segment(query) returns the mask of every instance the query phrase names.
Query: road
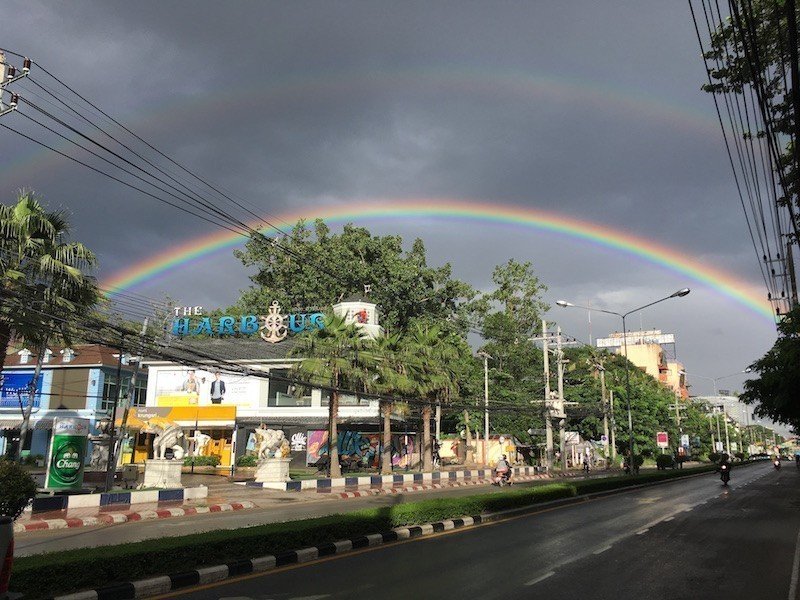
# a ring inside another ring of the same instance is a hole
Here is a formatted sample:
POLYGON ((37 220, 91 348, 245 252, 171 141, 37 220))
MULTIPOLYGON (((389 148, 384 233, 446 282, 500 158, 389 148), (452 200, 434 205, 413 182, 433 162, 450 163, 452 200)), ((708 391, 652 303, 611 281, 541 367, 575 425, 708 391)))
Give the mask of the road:
MULTIPOLYGON (((220 529, 236 529, 269 523, 339 514, 374 507, 388 506, 400 503, 442 497, 454 497, 487 493, 501 493, 500 488, 485 485, 406 493, 395 495, 382 495, 359 498, 337 499, 325 494, 317 494, 316 498, 303 498, 302 502, 294 500, 292 493, 282 494, 250 489, 250 495, 235 498, 255 500, 258 494, 266 494, 270 499, 270 504, 256 509, 145 521, 82 528, 30 532, 16 535, 15 556, 26 556, 47 552, 142 541, 150 539, 186 535, 220 529)), ((552 479, 517 484, 521 487, 553 483, 552 479)))
POLYGON ((363 597, 398 598, 447 598, 454 597, 507 598, 678 599, 713 598, 759 600, 790 598, 791 577, 797 577, 800 475, 792 464, 775 473, 770 463, 734 470, 730 487, 722 488, 716 475, 711 474, 558 508, 551 508, 503 522, 373 548, 197 588, 161 597, 201 600, 301 600, 363 597))

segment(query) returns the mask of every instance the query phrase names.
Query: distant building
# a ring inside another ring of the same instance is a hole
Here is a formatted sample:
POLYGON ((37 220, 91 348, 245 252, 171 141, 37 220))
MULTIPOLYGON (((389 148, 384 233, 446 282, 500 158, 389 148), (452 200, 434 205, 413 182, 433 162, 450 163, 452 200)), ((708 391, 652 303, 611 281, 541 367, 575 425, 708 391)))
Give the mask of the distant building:
POLYGON ((630 362, 672 390, 677 398, 684 401, 688 399, 689 395, 685 380, 684 366, 676 360, 668 360, 665 348, 672 344, 674 354, 675 334, 666 334, 659 330, 628 331, 626 336, 616 332, 605 338, 597 338, 596 343, 598 348, 610 349, 621 355, 625 355, 625 347, 627 343, 627 356, 630 362))

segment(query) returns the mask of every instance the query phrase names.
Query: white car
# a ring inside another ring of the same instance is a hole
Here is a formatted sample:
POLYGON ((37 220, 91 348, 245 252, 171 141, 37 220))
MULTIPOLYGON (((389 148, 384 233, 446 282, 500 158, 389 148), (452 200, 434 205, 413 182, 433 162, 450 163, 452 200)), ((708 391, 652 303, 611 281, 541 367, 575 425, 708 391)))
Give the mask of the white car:
POLYGON ((4 516, 0 516, 0 600, 5 600, 10 597, 8 588, 10 580, 14 549, 13 521, 10 517, 4 516))

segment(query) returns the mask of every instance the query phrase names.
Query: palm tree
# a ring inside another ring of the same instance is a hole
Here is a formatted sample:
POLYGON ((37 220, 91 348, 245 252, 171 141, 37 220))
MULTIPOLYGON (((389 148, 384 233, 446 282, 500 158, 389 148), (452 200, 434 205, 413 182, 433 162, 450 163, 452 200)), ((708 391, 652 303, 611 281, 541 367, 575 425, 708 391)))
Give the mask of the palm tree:
POLYGON ((432 402, 438 406, 449 401, 453 394, 457 393, 458 387, 457 378, 454 367, 459 355, 457 346, 451 342, 442 328, 435 325, 426 326, 418 323, 411 327, 408 351, 420 367, 419 375, 415 379, 417 384, 416 391, 426 401, 422 409, 423 431, 423 468, 426 472, 432 469, 432 448, 430 426, 431 422, 432 402))
MULTIPOLYGON (((96 264, 96 256, 81 243, 64 241, 69 232, 69 224, 62 212, 47 212, 33 192, 22 190, 13 206, 0 204, 0 370, 3 366, 11 336, 21 337, 32 343, 46 343, 41 334, 53 327, 53 315, 67 317, 88 310, 97 302, 99 295, 94 278, 88 276, 85 272, 96 264)), ((69 319, 57 319, 62 324, 69 319)))
POLYGON ((64 214, 59 212, 47 212, 32 192, 23 190, 18 195, 16 204, 12 206, 0 205, 0 371, 3 366, 12 334, 37 350, 37 364, 20 430, 20 453, 27 433, 35 394, 35 386, 48 340, 58 336, 68 342, 71 322, 76 314, 85 313, 98 302, 99 294, 95 279, 84 272, 96 264, 96 256, 81 243, 64 241, 69 232, 69 224, 64 214))
POLYGON ((338 452, 338 437, 337 426, 339 399, 339 389, 347 388, 363 391, 370 376, 363 351, 365 347, 365 333, 353 324, 347 324, 344 318, 334 315, 325 317, 324 328, 314 330, 302 335, 298 344, 290 354, 303 359, 295 368, 295 372, 301 377, 312 382, 324 382, 332 387, 329 405, 329 476, 340 477, 341 473, 338 452))
MULTIPOLYGON (((368 342, 366 355, 370 358, 370 367, 375 373, 370 387, 383 394, 390 395, 402 395, 414 391, 414 384, 410 376, 415 371, 407 360, 408 352, 404 338, 399 334, 386 334, 368 342)), ((390 474, 392 470, 391 455, 391 416, 394 406, 390 400, 381 400, 380 404, 383 421, 383 433, 381 459, 381 473, 390 474)))

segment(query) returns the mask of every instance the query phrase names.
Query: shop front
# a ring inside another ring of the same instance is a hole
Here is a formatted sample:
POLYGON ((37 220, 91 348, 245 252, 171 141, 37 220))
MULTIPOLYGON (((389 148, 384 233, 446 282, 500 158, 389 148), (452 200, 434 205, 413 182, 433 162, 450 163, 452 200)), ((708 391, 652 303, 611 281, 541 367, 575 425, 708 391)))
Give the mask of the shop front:
MULTIPOLYGON (((193 455, 196 450, 198 456, 218 457, 220 467, 230 467, 235 455, 236 406, 196 406, 146 407, 135 407, 130 410, 126 427, 127 433, 123 446, 121 460, 122 464, 140 463, 153 458, 153 440, 168 428, 177 426, 182 433, 177 444, 186 457, 193 455)), ((173 448, 172 453, 179 452, 178 448, 173 448)), ((116 422, 121 427, 121 417, 116 422)))

